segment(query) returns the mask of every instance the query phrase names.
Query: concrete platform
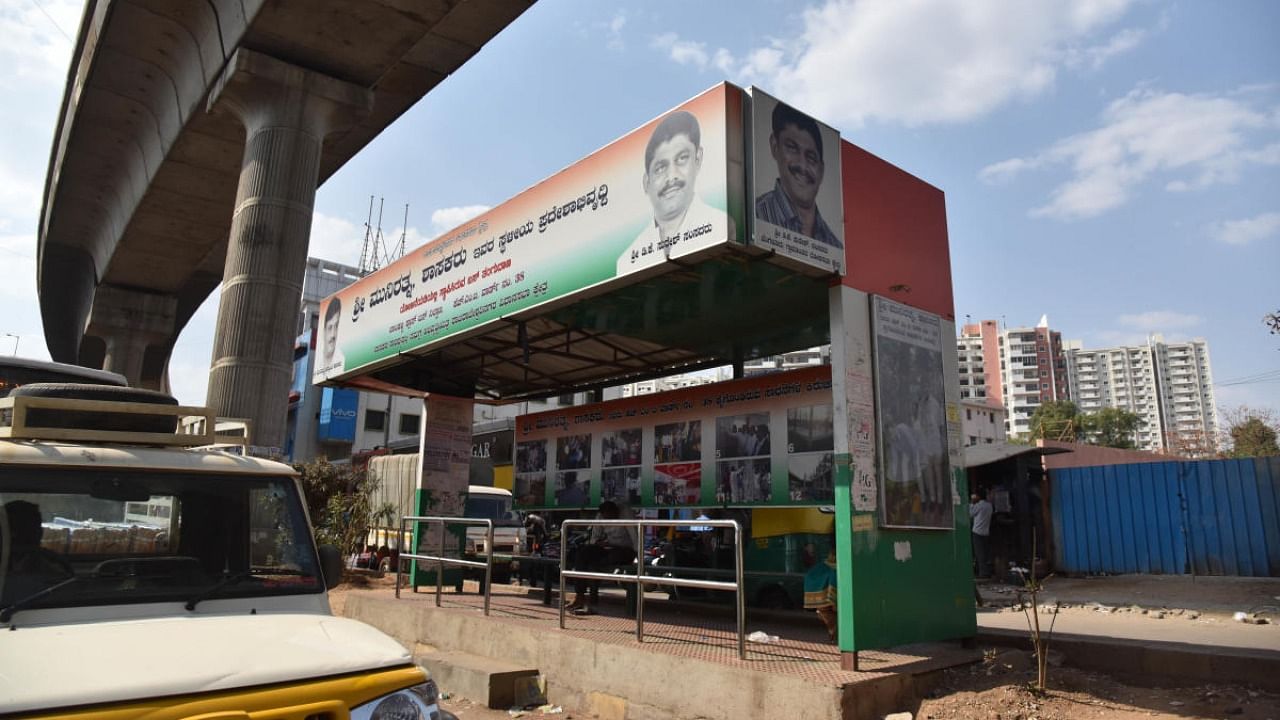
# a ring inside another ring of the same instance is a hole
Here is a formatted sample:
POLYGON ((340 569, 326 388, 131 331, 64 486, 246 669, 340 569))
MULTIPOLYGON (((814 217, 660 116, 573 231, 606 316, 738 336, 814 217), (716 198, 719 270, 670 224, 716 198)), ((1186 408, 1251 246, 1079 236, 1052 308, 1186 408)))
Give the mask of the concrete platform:
POLYGON ((415 662, 427 668, 438 684, 457 694, 495 709, 507 709, 516 704, 517 684, 521 679, 537 679, 538 669, 517 665, 492 658, 461 651, 439 651, 420 644, 415 649, 413 655, 415 662))
MULTIPOLYGON (((481 614, 482 599, 476 594, 445 594, 442 608, 435 608, 433 593, 404 592, 398 601, 389 590, 352 590, 346 597, 344 614, 380 628, 409 647, 438 652, 460 651, 542 671, 550 702, 596 714, 603 720, 675 720, 683 718, 734 720, 749 717, 779 717, 821 720, 863 720, 917 707, 921 695, 932 688, 939 670, 980 660, 979 651, 962 648, 958 641, 859 653, 862 672, 841 671, 839 650, 827 640, 816 616, 808 627, 771 619, 758 621, 749 615, 748 632, 760 630, 780 638, 777 642, 748 645, 747 660, 738 659, 734 619, 680 612, 656 602, 645 606, 646 638, 642 644, 636 641, 634 619, 625 616, 621 603, 604 605, 599 616, 569 617, 565 631, 558 628, 558 610, 525 593, 523 588, 497 587, 491 601, 491 616, 481 614)), ((483 702, 449 686, 442 682, 443 689, 483 702)))

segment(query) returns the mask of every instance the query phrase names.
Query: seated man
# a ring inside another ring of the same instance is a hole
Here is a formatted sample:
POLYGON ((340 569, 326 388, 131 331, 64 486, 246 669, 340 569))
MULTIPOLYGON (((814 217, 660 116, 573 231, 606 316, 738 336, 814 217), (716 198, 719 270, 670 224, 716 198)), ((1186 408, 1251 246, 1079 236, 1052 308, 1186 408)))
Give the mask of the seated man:
MULTIPOLYGON (((577 571, 598 572, 613 566, 634 562, 636 555, 636 542, 631 528, 619 526, 593 526, 588 543, 577 549, 573 567, 577 571)), ((588 580, 578 579, 574 582, 576 593, 572 602, 566 606, 566 610, 588 614, 593 613, 595 609, 588 607, 587 598, 588 580)), ((616 520, 620 518, 620 510, 616 503, 607 500, 598 507, 598 519, 616 520)))

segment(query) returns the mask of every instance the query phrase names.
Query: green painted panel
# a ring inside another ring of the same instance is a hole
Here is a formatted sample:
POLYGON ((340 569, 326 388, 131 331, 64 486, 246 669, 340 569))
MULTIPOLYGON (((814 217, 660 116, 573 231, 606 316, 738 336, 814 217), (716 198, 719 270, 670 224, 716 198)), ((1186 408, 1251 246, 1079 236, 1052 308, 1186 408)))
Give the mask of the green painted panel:
MULTIPOLYGON (((429 586, 433 588, 436 584, 436 563, 425 562, 421 568, 418 561, 412 561, 410 565, 409 578, 409 587, 414 588, 429 586)), ((414 554, 418 554, 422 549, 426 533, 430 532, 434 535, 440 532, 437 524, 413 523, 411 546, 414 550, 414 554)), ((426 516, 431 514, 430 493, 420 488, 415 491, 415 515, 426 516)), ((450 568, 446 566, 443 576, 443 585, 452 586, 461 580, 463 570, 459 567, 450 568)), ((465 536, 465 528, 459 525, 457 531, 465 536)))
MULTIPOLYGON (((857 650, 890 647, 909 643, 969 637, 977 633, 968 513, 957 508, 953 530, 889 530, 878 528, 851 533, 853 626, 849 647, 845 646, 842 635, 841 649, 857 650)), ((968 498, 967 479, 963 469, 956 468, 953 472, 960 498, 968 498)))

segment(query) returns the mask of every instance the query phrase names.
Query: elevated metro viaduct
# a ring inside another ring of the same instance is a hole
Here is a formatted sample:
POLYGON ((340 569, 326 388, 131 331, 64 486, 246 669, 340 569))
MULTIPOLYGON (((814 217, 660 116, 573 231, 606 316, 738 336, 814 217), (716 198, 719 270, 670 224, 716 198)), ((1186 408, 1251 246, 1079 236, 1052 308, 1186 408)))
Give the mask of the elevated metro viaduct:
POLYGON ((316 187, 532 4, 531 0, 87 0, 52 147, 39 226, 37 283, 47 347, 54 360, 117 371, 139 387, 166 388, 168 362, 178 335, 205 298, 223 282, 207 399, 220 415, 254 419, 257 444, 281 446, 292 363, 291 351, 316 187))

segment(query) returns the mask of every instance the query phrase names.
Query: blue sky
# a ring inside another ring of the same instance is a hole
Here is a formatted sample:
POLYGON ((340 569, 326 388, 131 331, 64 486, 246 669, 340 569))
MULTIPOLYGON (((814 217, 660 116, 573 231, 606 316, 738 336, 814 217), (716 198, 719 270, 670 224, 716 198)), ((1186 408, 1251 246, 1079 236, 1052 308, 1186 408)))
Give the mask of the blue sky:
MULTIPOLYGON (((1002 318, 1011 326, 1034 325, 1044 313, 1054 328, 1092 348, 1135 343, 1158 331, 1168 340, 1202 337, 1209 340, 1219 406, 1253 405, 1280 413, 1280 336, 1267 334, 1262 315, 1280 308, 1275 279, 1280 268, 1280 2, 1242 2, 903 0, 762 0, 728 3, 658 0, 625 3, 541 0, 336 174, 318 193, 311 254, 353 264, 358 261, 370 194, 385 198, 384 233, 394 243, 407 202, 411 247, 522 190, 717 82, 754 83, 840 129, 844 137, 946 191, 958 321, 1002 318)), ((0 206, 0 297, 11 309, 0 332, 20 336, 20 355, 46 357, 34 289, 35 230, 51 140, 65 75, 81 5, 49 0, 0 0, 0 58, 0 206)), ((183 402, 203 402, 217 296, 196 315, 179 342, 171 368, 175 387, 183 402)), ((14 339, 0 333, 0 352, 11 352, 14 339)))

